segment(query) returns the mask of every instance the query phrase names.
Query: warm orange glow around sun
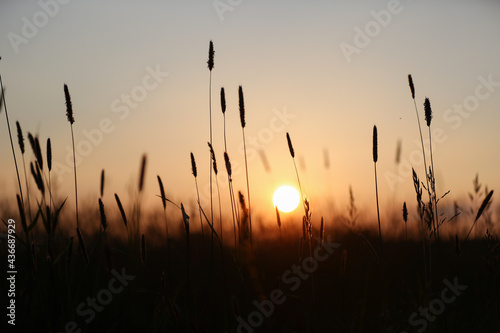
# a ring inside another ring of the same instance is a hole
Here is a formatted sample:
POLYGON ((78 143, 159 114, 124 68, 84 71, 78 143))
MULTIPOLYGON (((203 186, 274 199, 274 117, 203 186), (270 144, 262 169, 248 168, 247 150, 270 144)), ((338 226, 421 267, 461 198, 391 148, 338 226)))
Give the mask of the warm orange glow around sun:
POLYGON ((298 191, 294 188, 290 186, 280 186, 275 192, 273 196, 273 203, 280 211, 285 213, 293 211, 300 203, 300 195, 298 191))

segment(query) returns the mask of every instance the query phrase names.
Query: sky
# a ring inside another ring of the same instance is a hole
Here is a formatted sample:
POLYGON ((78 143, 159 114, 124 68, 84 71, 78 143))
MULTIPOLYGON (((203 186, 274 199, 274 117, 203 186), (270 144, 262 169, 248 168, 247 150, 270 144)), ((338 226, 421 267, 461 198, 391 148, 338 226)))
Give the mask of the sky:
MULTIPOLYGON (((209 161, 209 71, 207 67, 209 40, 214 42, 215 56, 212 78, 212 109, 213 143, 219 168, 220 193, 227 211, 227 178, 223 162, 223 120, 219 96, 220 87, 225 87, 227 104, 226 119, 227 150, 233 164, 235 190, 246 194, 243 145, 238 106, 238 86, 242 85, 245 97, 247 154, 252 205, 257 214, 273 213, 272 194, 280 184, 297 185, 293 162, 288 151, 285 133, 289 132, 293 142, 302 188, 320 215, 328 205, 342 212, 347 204, 351 186, 359 206, 373 211, 375 195, 372 153, 372 128, 378 126, 379 156, 377 167, 380 195, 384 202, 414 201, 411 167, 422 177, 424 170, 415 110, 408 84, 408 73, 414 77, 416 101, 425 141, 429 138, 423 115, 423 101, 428 96, 432 106, 433 161, 435 166, 438 194, 451 190, 447 201, 464 200, 475 175, 492 189, 500 188, 499 169, 500 121, 500 3, 495 1, 260 1, 230 0, 204 1, 106 1, 56 0, 24 1, 4 0, 0 1, 0 73, 5 87, 10 123, 15 138, 15 121, 19 121, 24 131, 38 135, 43 146, 49 136, 52 142, 54 191, 62 198, 74 199, 70 124, 66 118, 63 85, 67 83, 73 102, 79 195, 81 202, 94 202, 98 195, 101 169, 106 170, 105 203, 114 207, 113 192, 125 198, 136 190, 141 157, 147 153, 146 184, 142 199, 150 205, 160 205, 156 175, 160 175, 170 200, 192 204, 197 197, 190 162, 190 151, 196 157, 202 205, 208 207, 209 161), (401 142, 401 163, 395 163, 397 142, 401 142), (266 171, 263 155, 270 167, 266 171)), ((17 186, 4 109, 0 115, 0 185, 3 196, 13 199, 17 186)), ((34 160, 29 147, 25 162, 34 160)), ((16 143, 16 155, 21 163, 20 152, 16 143)))

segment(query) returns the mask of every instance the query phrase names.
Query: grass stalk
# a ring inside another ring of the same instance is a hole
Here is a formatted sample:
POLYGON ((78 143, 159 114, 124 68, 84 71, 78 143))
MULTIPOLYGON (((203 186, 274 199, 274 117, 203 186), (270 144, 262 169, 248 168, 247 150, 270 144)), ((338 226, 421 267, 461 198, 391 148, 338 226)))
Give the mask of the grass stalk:
MULTIPOLYGON (((71 98, 68 87, 65 83, 64 85, 64 89, 66 105, 66 112, 67 118, 70 124, 71 134, 72 140, 73 162, 74 176, 75 198, 75 203, 76 211, 75 209, 76 219, 76 226, 79 230, 78 201, 77 178, 76 158, 75 149, 74 135, 73 128, 73 123, 75 122, 74 118, 73 113, 71 98)), ((79 240, 82 239, 79 235, 79 240)))
POLYGON ((236 226, 236 221, 235 210, 236 208, 234 198, 234 191, 232 185, 232 169, 230 160, 228 155, 227 152, 224 152, 224 156, 226 169, 228 177, 228 183, 232 215, 233 223, 234 237, 235 247, 235 251, 237 251, 237 245, 236 226))
POLYGON ((23 210, 24 208, 24 200, 21 183, 20 178, 15 151, 12 136, 10 125, 6 103, 6 99, 4 93, 5 92, 2 79, 0 74, 0 103, 3 103, 3 107, 5 111, 6 119, 8 130, 11 147, 12 152, 16 171, 16 173, 21 200, 23 204, 23 210))
POLYGON ((407 226, 408 216, 408 212, 406 204, 406 202, 403 203, 403 208, 402 212, 403 216, 403 219, 405 223, 406 242, 408 240, 407 235, 408 237, 408 230, 407 226))
POLYGON ((436 239, 439 240, 439 219, 437 203, 436 183, 435 178, 435 170, 433 160, 432 142, 431 129, 432 111, 429 99, 426 97, 424 104, 425 117, 429 135, 429 147, 430 151, 431 167, 430 165, 431 170, 429 173, 431 190, 433 203, 435 212, 434 214, 434 230, 436 239))
MULTIPOLYGON (((29 216, 29 221, 32 221, 31 210, 30 200, 29 189, 29 185, 26 168, 25 157, 25 150, 24 137, 19 121, 16 121, 17 133, 18 139, 18 143, 21 151, 23 164, 24 175, 26 187, 26 201, 27 205, 24 205, 24 207, 27 212, 28 218, 29 216)), ((1 103, 1 99, 3 99, 4 98, 0 98, 0 105, 1 103)))
POLYGON ((242 129, 242 133, 244 148, 245 163, 246 179, 247 190, 248 204, 248 213, 249 231, 249 235, 250 243, 252 243, 252 231, 251 208, 250 189, 249 185, 248 166, 247 159, 246 144, 245 133, 245 129, 246 123, 245 118, 244 97, 243 93, 242 86, 239 86, 238 94, 239 96, 239 102, 240 120, 242 129))
POLYGON ((431 197, 429 184, 429 180, 427 175, 428 171, 426 160, 425 148, 424 145, 422 132, 419 115, 418 116, 418 111, 415 98, 415 90, 413 81, 411 75, 408 75, 408 79, 411 92, 415 110, 418 125, 422 151, 423 157, 425 175, 428 193, 430 202, 432 200, 431 197))
POLYGON ((381 255, 381 259, 383 256, 383 248, 382 241, 381 226, 380 217, 379 202, 377 172, 378 150, 378 135, 377 128, 374 124, 373 131, 373 158, 374 166, 375 186, 376 194, 377 216, 378 221, 379 237, 380 249, 381 255))
POLYGON ((181 202, 181 211, 185 229, 186 249, 186 255, 187 259, 186 268, 186 291, 187 289, 186 298, 186 300, 189 294, 189 289, 190 283, 189 285, 190 277, 190 244, 189 225, 189 221, 190 217, 186 213, 183 205, 181 202))
POLYGON ((290 154, 292 158, 296 175, 300 193, 300 194, 306 216, 308 212, 304 198, 304 195, 302 189, 298 171, 296 164, 295 158, 295 154, 292 142, 289 134, 287 131, 286 136, 290 154))
POLYGON ((204 239, 203 223, 201 211, 201 204, 200 200, 198 184, 197 179, 197 168, 195 159, 193 154, 192 152, 190 153, 191 163, 192 173, 194 177, 195 181, 196 190, 197 194, 197 199, 199 211, 200 222, 202 237, 204 239))
MULTIPOLYGON (((212 159, 213 170, 215 175, 218 199, 219 213, 220 236, 221 243, 223 243, 223 236, 222 213, 220 195, 220 190, 218 180, 218 170, 216 158, 215 153, 211 144, 209 142, 209 147, 212 159)), ((213 222, 212 220, 212 224, 213 226, 213 222)))
MULTIPOLYGON (((214 66, 214 50, 213 43, 214 42, 210 41, 209 46, 209 58, 207 62, 210 74, 209 75, 209 112, 210 130, 209 143, 211 147, 212 145, 213 136, 212 131, 212 97, 211 93, 212 85, 212 70, 214 66)), ((209 167, 210 179, 210 202, 211 222, 213 225, 213 178, 212 169, 213 168, 209 167)), ((211 240, 211 249, 213 255, 213 242, 214 235, 212 231, 211 240)), ((212 154, 210 154, 210 160, 212 160, 212 154)))

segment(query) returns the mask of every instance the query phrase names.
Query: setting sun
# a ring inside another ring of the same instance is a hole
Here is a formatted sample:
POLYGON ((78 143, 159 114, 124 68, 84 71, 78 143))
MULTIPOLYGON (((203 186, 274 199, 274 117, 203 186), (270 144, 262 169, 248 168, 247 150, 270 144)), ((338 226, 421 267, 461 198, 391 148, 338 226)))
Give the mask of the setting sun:
POLYGON ((290 212, 294 210, 298 206, 300 202, 300 195, 298 191, 294 188, 290 186, 280 186, 275 192, 273 196, 273 203, 280 211, 285 212, 290 212))

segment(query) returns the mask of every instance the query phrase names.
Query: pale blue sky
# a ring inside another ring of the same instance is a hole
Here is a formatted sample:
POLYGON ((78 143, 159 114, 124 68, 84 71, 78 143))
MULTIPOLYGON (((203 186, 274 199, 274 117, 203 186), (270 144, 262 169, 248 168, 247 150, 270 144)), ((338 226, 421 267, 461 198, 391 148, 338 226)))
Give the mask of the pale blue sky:
MULTIPOLYGON (((393 1, 314 1, 166 1, 89 1, 73 0, 58 6, 58 12, 50 18, 40 4, 56 1, 24 2, 3 0, 0 4, 0 73, 7 90, 7 104, 12 127, 18 119, 24 130, 39 134, 41 142, 51 137, 55 161, 68 167, 70 131, 65 115, 63 84, 67 82, 73 99, 76 142, 87 140, 82 132, 98 129, 101 121, 107 118, 111 129, 91 145, 91 151, 78 165, 81 197, 91 199, 97 196, 100 170, 106 169, 108 179, 106 195, 110 197, 114 192, 126 194, 128 185, 137 177, 141 155, 146 152, 149 158, 146 189, 151 197, 157 190, 156 175, 161 174, 168 193, 174 200, 187 202, 193 199, 194 184, 190 171, 189 154, 192 150, 198 161, 201 187, 208 181, 208 70, 206 65, 209 40, 215 43, 215 67, 213 71, 213 109, 214 145, 223 177, 222 154, 223 148, 219 90, 224 85, 227 96, 228 149, 233 162, 243 164, 243 156, 238 149, 241 139, 237 106, 237 87, 243 84, 247 114, 246 136, 258 138, 249 146, 261 145, 271 163, 272 173, 267 175, 259 158, 251 158, 249 162, 253 201, 261 203, 261 211, 272 210, 271 195, 276 185, 286 182, 294 184, 295 176, 286 146, 285 131, 290 132, 299 158, 304 160, 306 168, 300 171, 308 195, 319 200, 329 191, 340 208, 344 208, 350 184, 362 205, 373 202, 373 164, 371 160, 371 137, 373 124, 379 128, 379 171, 381 196, 390 196, 394 187, 385 178, 392 174, 403 177, 397 189, 405 200, 413 200, 411 177, 407 170, 399 171, 394 164, 396 141, 402 139, 402 158, 411 161, 419 150, 418 131, 406 76, 411 72, 415 82, 418 107, 421 112, 425 96, 430 98, 434 113, 433 127, 442 129, 442 139, 434 148, 438 187, 441 192, 452 190, 450 201, 465 196, 476 173, 492 188, 499 188, 500 100, 500 3, 493 1, 401 1, 385 27, 376 22, 373 14, 392 6, 393 1), (123 112, 114 112, 123 95, 138 91, 149 71, 164 72, 155 86, 122 120, 123 112), (367 46, 362 46, 348 61, 341 48, 342 42, 356 47, 356 27, 363 31, 368 26, 377 28, 367 46), (446 119, 442 116, 456 104, 473 103, 478 85, 489 77, 494 86, 478 88, 484 99, 461 114, 451 110, 446 119), (23 38, 24 18, 41 26, 16 49, 11 40, 15 34, 23 38), (325 148, 330 151, 331 170, 323 169, 322 155, 325 148), (213 3, 230 5, 231 10, 218 15, 213 3), (276 114, 291 114, 285 121, 276 114)), ((0 122, 0 186, 12 194, 15 190, 14 171, 4 112, 0 122)), ((72 197, 72 173, 61 174, 60 193, 72 197)), ((244 189, 245 184, 242 172, 235 180, 237 189, 244 189)), ((418 163, 410 163, 422 174, 423 167, 418 163)))

